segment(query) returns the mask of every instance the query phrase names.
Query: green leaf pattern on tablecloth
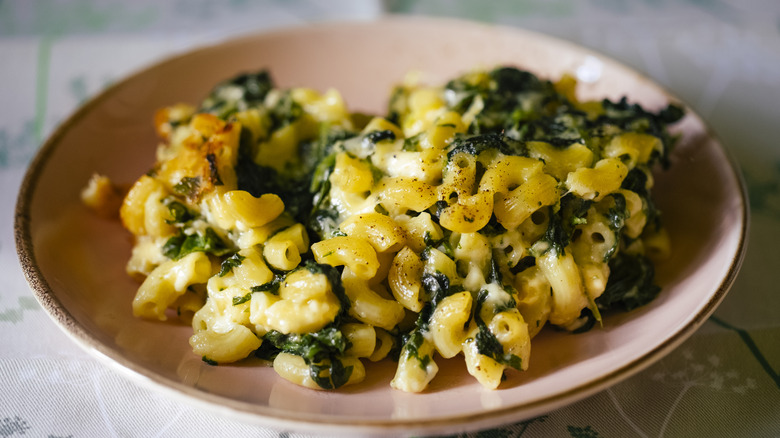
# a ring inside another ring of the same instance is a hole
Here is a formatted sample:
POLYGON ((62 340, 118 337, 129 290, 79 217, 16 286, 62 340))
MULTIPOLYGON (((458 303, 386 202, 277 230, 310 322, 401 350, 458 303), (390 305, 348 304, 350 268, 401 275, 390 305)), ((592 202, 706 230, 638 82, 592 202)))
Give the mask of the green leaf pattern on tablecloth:
POLYGON ((33 118, 24 122, 16 129, 9 127, 0 128, 0 169, 5 168, 20 167, 27 164, 34 154, 35 146, 35 123, 33 118))
POLYGON ((510 426, 505 426, 500 428, 486 429, 478 432, 452 435, 445 435, 440 438, 519 438, 524 436, 526 432, 530 432, 529 428, 536 423, 543 423, 549 417, 545 415, 534 418, 528 420, 522 421, 510 426))
POLYGON ((41 309, 33 296, 20 296, 17 300, 17 304, 15 307, 5 308, 0 304, 0 322, 9 322, 14 324, 22 321, 26 312, 41 309))
MULTIPOLYGON (((749 332, 746 330, 738 328, 726 322, 715 316, 710 318, 710 320, 720 326, 733 331, 737 333, 745 345, 770 378, 775 382, 776 386, 780 389, 780 376, 777 371, 773 367, 752 338, 749 332)), ((744 386, 738 386, 739 390, 735 389, 736 392, 744 391, 744 386)), ((752 380, 748 384, 749 387, 754 384, 752 380)))

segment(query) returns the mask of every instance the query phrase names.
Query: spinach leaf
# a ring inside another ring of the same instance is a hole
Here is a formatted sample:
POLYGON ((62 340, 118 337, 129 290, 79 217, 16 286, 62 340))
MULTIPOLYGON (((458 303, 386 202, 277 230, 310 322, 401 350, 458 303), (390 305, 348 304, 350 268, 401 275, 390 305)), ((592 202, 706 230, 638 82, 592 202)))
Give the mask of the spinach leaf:
POLYGON ((391 130, 384 130, 380 131, 373 131, 366 134, 364 138, 367 141, 374 144, 387 140, 395 140, 397 135, 391 130))
POLYGON ((233 268, 240 266, 243 261, 246 258, 238 253, 235 253, 221 262, 220 269, 217 275, 220 277, 224 277, 233 270, 233 268))
POLYGON ((451 294, 450 281, 448 277, 442 273, 437 272, 433 274, 427 273, 423 275, 421 280, 423 289, 428 295, 431 305, 434 310, 440 301, 451 294))
POLYGON ((565 249, 571 241, 577 225, 585 223, 587 212, 593 201, 582 199, 570 193, 562 197, 560 201, 560 206, 556 212, 554 207, 549 207, 549 221, 547 230, 541 239, 549 244, 548 250, 554 250, 558 254, 565 255, 565 249))
POLYGON ((187 208, 185 204, 175 200, 166 200, 165 202, 168 208, 170 219, 166 219, 165 222, 172 225, 182 225, 194 219, 195 215, 187 208))
POLYGON ((264 359, 270 359, 280 352, 284 352, 302 357, 305 363, 309 366, 311 378, 321 387, 325 389, 334 389, 344 385, 348 381, 353 369, 350 365, 345 368, 340 359, 351 344, 341 331, 332 324, 314 333, 300 334, 284 334, 277 331, 269 331, 263 338, 263 344, 270 344, 258 350, 255 354, 264 359))
POLYGON ((187 234, 183 231, 167 240, 162 249, 163 255, 173 260, 178 260, 191 253, 200 251, 219 256, 224 255, 231 251, 227 245, 212 228, 206 228, 205 232, 196 232, 192 234, 187 234))
POLYGON ((246 73, 216 85, 202 103, 199 111, 213 114, 220 118, 225 119, 236 112, 245 110, 252 106, 261 105, 269 91, 274 88, 273 80, 267 71, 263 70, 255 73, 246 73))
POLYGON ((524 144, 513 139, 498 133, 487 133, 485 134, 456 136, 453 141, 450 150, 447 155, 449 161, 458 153, 465 153, 476 156, 488 150, 496 150, 506 155, 527 155, 527 151, 524 144))
POLYGON ((421 369, 425 370, 431 361, 433 359, 428 355, 420 356, 419 350, 425 340, 421 329, 414 329, 408 336, 403 344, 402 350, 402 354, 406 354, 410 358, 416 358, 421 369))
POLYGON ((648 178, 645 171, 638 167, 629 171, 622 183, 621 188, 635 192, 643 199, 645 207, 644 212, 647 218, 647 223, 657 228, 661 228, 661 212, 656 206, 647 189, 647 182, 648 178))
POLYGON ((613 205, 609 207, 604 216, 606 217, 609 226, 616 236, 614 245, 604 254, 603 262, 608 262, 616 252, 618 249, 620 241, 620 233, 625 225, 625 222, 630 216, 627 206, 625 196, 619 193, 612 193, 609 197, 613 200, 613 205))
POLYGON ((675 138, 668 133, 666 126, 680 120, 684 115, 684 109, 676 104, 671 104, 656 114, 647 111, 638 104, 630 104, 625 96, 618 101, 614 102, 606 99, 601 102, 605 113, 597 119, 594 125, 614 125, 625 131, 632 131, 644 133, 658 137, 663 143, 663 153, 659 156, 651 157, 651 165, 654 159, 659 159, 664 167, 669 166, 669 156, 675 143, 675 138))
POLYGON ((496 337, 489 329, 487 325, 480 315, 482 307, 487 299, 488 293, 486 290, 481 290, 478 294, 474 310, 474 319, 479 330, 475 337, 475 342, 479 353, 489 357, 497 362, 515 369, 521 370, 522 364, 521 358, 511 353, 505 353, 503 347, 496 337))
POLYGON ((251 289, 252 292, 268 292, 274 295, 278 295, 279 288, 281 283, 282 279, 276 276, 272 281, 259 285, 253 286, 251 289))
POLYGON ((600 309, 619 309, 625 311, 629 311, 648 303, 654 299, 660 291, 660 287, 654 284, 654 265, 644 256, 627 254, 620 252, 609 261, 610 273, 605 290, 601 296, 595 300, 600 309))
POLYGON ((250 292, 242 296, 234 296, 232 299, 232 304, 235 306, 245 303, 251 300, 252 292, 250 292))
POLYGON ((330 283, 332 291, 339 301, 341 305, 341 315, 348 310, 351 304, 349 299, 346 294, 345 290, 341 281, 341 272, 338 268, 325 264, 319 264, 312 260, 307 260, 294 270, 289 272, 294 272, 300 269, 305 269, 312 273, 325 275, 330 283))
POLYGON ((200 192, 201 178, 199 177, 183 177, 177 184, 173 186, 173 191, 177 194, 181 195, 189 199, 193 199, 197 197, 198 193, 200 192))

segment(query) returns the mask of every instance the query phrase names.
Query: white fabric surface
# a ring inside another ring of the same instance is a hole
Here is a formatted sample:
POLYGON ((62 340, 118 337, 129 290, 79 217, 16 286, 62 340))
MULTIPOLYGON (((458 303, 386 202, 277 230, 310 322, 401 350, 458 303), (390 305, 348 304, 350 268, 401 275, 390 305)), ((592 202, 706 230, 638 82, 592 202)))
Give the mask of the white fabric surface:
POLYGON ((239 33, 331 19, 370 19, 388 11, 406 13, 456 16, 518 26, 551 34, 600 50, 648 74, 692 105, 710 124, 742 166, 749 189, 752 208, 751 241, 743 269, 732 290, 714 316, 689 341, 646 371, 590 398, 532 420, 471 434, 475 436, 668 437, 780 437, 780 312, 778 237, 780 222, 780 110, 780 2, 719 0, 710 2, 533 0, 520 2, 424 1, 376 1, 342 0, 327 3, 313 0, 247 2, 238 0, 200 1, 169 0, 128 2, 90 0, 28 2, 21 0, 0 2, 0 170, 2 216, 0 222, 0 326, 0 437, 141 437, 294 436, 298 435, 243 424, 175 401, 136 384, 97 361, 63 334, 36 302, 19 268, 13 237, 13 213, 16 195, 27 164, 47 134, 83 101, 116 79, 164 56, 239 33))

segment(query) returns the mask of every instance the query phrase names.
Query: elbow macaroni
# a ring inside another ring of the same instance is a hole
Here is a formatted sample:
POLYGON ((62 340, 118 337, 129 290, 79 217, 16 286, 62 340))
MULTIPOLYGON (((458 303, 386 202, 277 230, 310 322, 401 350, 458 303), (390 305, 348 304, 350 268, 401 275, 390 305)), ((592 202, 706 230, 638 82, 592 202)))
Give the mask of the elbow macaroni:
POLYGON ((126 271, 143 279, 132 305, 137 317, 165 320, 175 311, 192 316, 191 348, 211 365, 239 361, 256 352, 268 355, 278 375, 305 388, 326 389, 360 382, 366 376, 363 361, 381 361, 396 351, 398 363, 391 387, 408 392, 422 392, 439 371, 435 359, 463 358, 469 373, 487 388, 499 387, 509 369, 528 369, 532 340, 546 324, 576 330, 590 311, 600 321, 598 298, 609 291, 612 261, 619 256, 662 258, 670 253, 670 237, 660 225, 648 195, 652 185, 651 165, 669 150, 668 139, 640 123, 626 122, 606 109, 607 102, 579 102, 574 95, 574 77, 564 76, 558 84, 541 81, 517 92, 513 68, 465 74, 442 88, 405 83, 394 91, 388 116, 365 119, 350 113, 336 89, 321 93, 308 88, 275 89, 264 72, 254 79, 270 84, 261 100, 234 82, 221 83, 198 110, 186 104, 163 109, 154 116, 160 140, 155 168, 134 183, 118 208, 116 188, 105 176, 91 181, 83 202, 109 218, 113 208, 136 241, 126 271), (509 110, 493 101, 510 95, 515 99, 509 110))

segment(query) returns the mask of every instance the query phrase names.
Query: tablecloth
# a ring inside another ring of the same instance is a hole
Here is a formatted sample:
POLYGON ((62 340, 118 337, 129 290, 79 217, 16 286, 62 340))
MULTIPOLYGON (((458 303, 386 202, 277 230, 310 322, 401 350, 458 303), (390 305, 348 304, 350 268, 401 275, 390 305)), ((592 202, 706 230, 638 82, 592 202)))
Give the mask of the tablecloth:
POLYGON ((711 318, 684 344, 642 372, 591 397, 527 421, 467 434, 482 437, 780 437, 780 247, 780 3, 773 0, 527 0, 523 1, 415 0, 261 1, 235 0, 147 0, 130 2, 90 0, 0 1, 0 185, 0 276, 0 437, 217 437, 222 436, 293 437, 298 433, 249 425, 184 404, 133 383, 84 352, 63 333, 39 306, 21 272, 14 245, 13 214, 17 192, 27 165, 49 133, 80 104, 112 82, 167 55, 235 35, 326 20, 368 20, 390 13, 458 17, 525 28, 553 35, 603 52, 643 72, 685 100, 707 121, 742 168, 749 193, 751 209, 750 242, 742 270, 729 294, 711 318))

